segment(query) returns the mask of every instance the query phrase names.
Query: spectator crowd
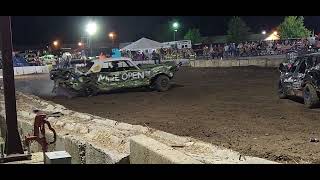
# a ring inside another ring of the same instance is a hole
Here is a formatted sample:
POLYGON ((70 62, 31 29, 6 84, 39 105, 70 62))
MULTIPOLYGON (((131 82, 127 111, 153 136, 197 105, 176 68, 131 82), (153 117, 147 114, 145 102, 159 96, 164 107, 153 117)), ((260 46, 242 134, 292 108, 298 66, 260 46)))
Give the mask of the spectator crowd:
POLYGON ((129 57, 135 60, 143 61, 144 60, 152 60, 156 57, 162 60, 177 59, 228 59, 246 57, 260 56, 279 55, 283 55, 287 53, 292 51, 303 52, 307 52, 309 48, 316 49, 320 49, 320 42, 317 40, 311 41, 307 39, 289 39, 287 40, 265 41, 254 41, 238 43, 212 44, 207 44, 195 46, 192 48, 177 49, 171 48, 165 48, 154 50, 151 54, 147 51, 122 51, 122 55, 125 57, 129 57))
POLYGON ((137 61, 150 60, 154 60, 155 58, 163 60, 178 59, 194 59, 196 56, 195 52, 190 48, 179 49, 169 48, 160 48, 162 49, 153 50, 151 53, 147 51, 122 51, 121 53, 123 57, 129 57, 137 61))
POLYGON ((292 39, 294 40, 274 41, 256 41, 240 43, 236 44, 237 43, 219 44, 207 45, 203 47, 202 52, 202 57, 214 59, 223 59, 243 57, 261 56, 276 55, 282 55, 292 51, 306 52, 310 47, 316 47, 316 44, 311 42, 306 39, 292 39))
MULTIPOLYGON (((141 61, 152 60, 159 64, 161 60, 184 59, 218 59, 222 60, 229 59, 238 59, 242 57, 267 56, 274 55, 284 55, 290 52, 294 51, 302 53, 312 50, 318 50, 320 47, 320 41, 317 39, 309 39, 294 39, 270 41, 255 41, 236 43, 222 43, 193 45, 192 48, 184 48, 180 49, 176 48, 164 48, 153 50, 127 51, 122 51, 121 54, 124 57, 128 57, 136 61, 141 61)), ((65 53, 61 51, 58 55, 48 55, 46 51, 40 52, 41 51, 34 52, 28 51, 26 52, 17 52, 14 57, 17 57, 17 61, 23 61, 25 65, 41 65, 50 64, 55 65, 62 60, 65 53)), ((69 52, 68 58, 85 60, 87 59, 84 51, 69 52)))

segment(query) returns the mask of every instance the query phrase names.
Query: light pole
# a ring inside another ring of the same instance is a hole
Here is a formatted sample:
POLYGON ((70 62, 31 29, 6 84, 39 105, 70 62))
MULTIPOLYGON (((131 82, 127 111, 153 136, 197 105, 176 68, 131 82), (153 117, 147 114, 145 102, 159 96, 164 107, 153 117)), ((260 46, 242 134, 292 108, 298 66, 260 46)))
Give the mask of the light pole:
POLYGON ((177 32, 179 27, 179 23, 178 22, 174 22, 172 25, 174 32, 174 42, 176 39, 176 32, 177 32))
POLYGON ((176 34, 177 30, 174 30, 174 42, 176 39, 176 34))
POLYGON ((90 50, 90 56, 92 56, 92 36, 96 33, 97 29, 97 26, 95 22, 89 22, 86 27, 86 33, 87 31, 89 38, 88 36, 89 43, 88 43, 90 50))

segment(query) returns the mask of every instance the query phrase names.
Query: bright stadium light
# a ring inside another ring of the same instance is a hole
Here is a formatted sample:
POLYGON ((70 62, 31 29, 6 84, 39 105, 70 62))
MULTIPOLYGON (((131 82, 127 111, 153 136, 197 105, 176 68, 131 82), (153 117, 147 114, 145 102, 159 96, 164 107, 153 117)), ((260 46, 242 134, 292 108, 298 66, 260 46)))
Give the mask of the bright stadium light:
POLYGON ((56 39, 56 41, 53 41, 53 45, 56 47, 57 47, 59 43, 56 39))
POLYGON ((263 35, 266 35, 266 31, 264 29, 262 32, 263 35))
POLYGON ((86 28, 86 32, 91 36, 95 34, 97 30, 97 24, 95 22, 91 22, 87 24, 86 28))
POLYGON ((176 32, 178 31, 179 27, 179 23, 178 22, 174 22, 172 25, 173 30, 174 32, 174 36, 173 34, 174 37, 173 39, 175 42, 176 38, 176 32))
POLYGON ((176 31, 179 27, 179 23, 178 22, 174 22, 172 26, 176 31))
POLYGON ((114 46, 114 42, 116 37, 116 34, 114 32, 110 32, 108 35, 112 42, 113 47, 114 46))
POLYGON ((115 35, 113 32, 110 32, 108 36, 109 36, 110 39, 113 39, 115 35))
POLYGON ((93 55, 92 50, 92 39, 91 35, 92 37, 97 31, 97 25, 96 23, 91 21, 91 22, 88 23, 86 27, 86 32, 87 32, 89 36, 88 38, 88 42, 90 50, 90 54, 91 56, 93 55))
POLYGON ((80 43, 79 41, 78 46, 82 46, 83 45, 81 41, 80 43))

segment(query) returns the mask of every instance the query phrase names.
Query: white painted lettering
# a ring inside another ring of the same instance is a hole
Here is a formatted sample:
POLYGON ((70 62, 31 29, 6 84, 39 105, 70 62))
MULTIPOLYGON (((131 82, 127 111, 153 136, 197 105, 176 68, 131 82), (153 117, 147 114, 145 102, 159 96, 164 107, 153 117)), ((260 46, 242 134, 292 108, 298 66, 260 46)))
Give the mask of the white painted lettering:
POLYGON ((122 80, 127 80, 128 79, 128 75, 129 74, 125 73, 123 74, 122 75, 122 80))
POLYGON ((118 82, 122 80, 124 81, 128 80, 132 80, 143 79, 146 77, 144 76, 149 76, 151 72, 149 71, 146 71, 142 72, 129 72, 121 74, 121 78, 119 75, 112 76, 112 77, 105 75, 99 75, 98 80, 98 82, 102 81, 113 82, 118 82))
POLYGON ((137 72, 133 72, 132 75, 132 79, 138 79, 138 73, 137 72))
POLYGON ((138 73, 138 79, 143 79, 144 77, 144 72, 140 72, 142 73, 138 73))

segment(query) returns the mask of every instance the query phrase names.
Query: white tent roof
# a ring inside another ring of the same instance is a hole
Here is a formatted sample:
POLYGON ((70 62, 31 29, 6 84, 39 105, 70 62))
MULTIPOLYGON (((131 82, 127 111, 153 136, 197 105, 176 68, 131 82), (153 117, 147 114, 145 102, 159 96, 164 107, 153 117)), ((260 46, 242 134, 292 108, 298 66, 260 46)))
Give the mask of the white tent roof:
POLYGON ((121 50, 128 50, 135 51, 149 49, 158 49, 163 47, 163 44, 156 41, 151 40, 146 38, 142 38, 138 40, 137 41, 130 44, 122 48, 121 50))

